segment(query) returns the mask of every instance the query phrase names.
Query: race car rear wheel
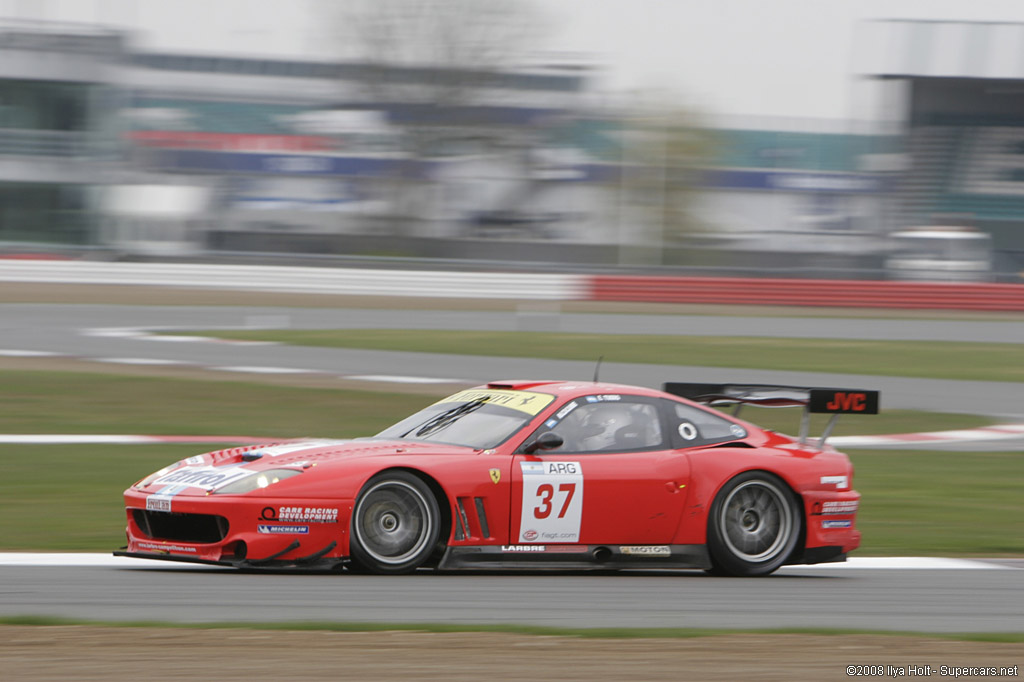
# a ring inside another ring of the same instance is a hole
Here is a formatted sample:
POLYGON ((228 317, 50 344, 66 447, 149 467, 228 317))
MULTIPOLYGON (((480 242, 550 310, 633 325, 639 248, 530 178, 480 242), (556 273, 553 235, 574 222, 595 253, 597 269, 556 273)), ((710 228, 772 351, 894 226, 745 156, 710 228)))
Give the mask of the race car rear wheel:
POLYGON ((708 522, 708 546, 713 565, 710 572, 720 575, 747 576, 767 575, 781 566, 792 553, 799 539, 801 528, 801 517, 795 496, 782 480, 770 473, 754 471, 742 474, 732 479, 723 487, 714 500, 708 522))
POLYGON ((413 474, 401 470, 381 474, 371 479, 360 494, 353 511, 351 526, 351 558, 355 569, 380 574, 411 573, 430 557, 437 543, 440 525, 440 513, 437 501, 427 485, 413 474))

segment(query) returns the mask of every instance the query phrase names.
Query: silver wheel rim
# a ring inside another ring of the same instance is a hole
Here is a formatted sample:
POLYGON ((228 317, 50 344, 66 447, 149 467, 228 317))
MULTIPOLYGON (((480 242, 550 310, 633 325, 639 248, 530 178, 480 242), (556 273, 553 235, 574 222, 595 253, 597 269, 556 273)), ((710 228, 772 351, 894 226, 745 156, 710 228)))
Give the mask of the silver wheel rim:
POLYGON ((433 531, 434 519, 428 502, 422 493, 410 484, 400 481, 382 481, 366 491, 360 500, 355 511, 354 531, 361 547, 369 556, 381 563, 395 565, 401 564, 416 556, 422 551, 433 531))
POLYGON ((737 557, 749 562, 765 562, 777 557, 786 546, 794 525, 793 512, 783 491, 771 483, 763 480, 752 480, 741 484, 731 491, 723 503, 718 520, 720 534, 728 548, 737 557))

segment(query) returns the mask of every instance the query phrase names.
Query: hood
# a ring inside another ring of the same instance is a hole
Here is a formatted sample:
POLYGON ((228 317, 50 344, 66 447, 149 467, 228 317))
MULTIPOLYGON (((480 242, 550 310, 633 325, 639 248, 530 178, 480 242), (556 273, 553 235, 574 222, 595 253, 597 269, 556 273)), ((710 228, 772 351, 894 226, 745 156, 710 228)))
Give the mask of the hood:
POLYGON ((403 441, 380 441, 369 439, 354 440, 311 440, 234 448, 216 451, 181 460, 145 478, 134 486, 137 490, 160 495, 205 495, 221 491, 230 486, 235 486, 261 472, 283 472, 286 477, 315 466, 359 457, 419 454, 459 451, 475 452, 471 449, 455 446, 403 441))

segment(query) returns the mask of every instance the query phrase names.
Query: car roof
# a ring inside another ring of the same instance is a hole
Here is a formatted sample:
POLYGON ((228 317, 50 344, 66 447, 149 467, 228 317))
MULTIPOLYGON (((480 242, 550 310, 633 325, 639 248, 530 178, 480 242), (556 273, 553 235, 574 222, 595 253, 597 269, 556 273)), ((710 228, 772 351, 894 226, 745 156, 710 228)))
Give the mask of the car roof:
POLYGON ((492 381, 480 388, 506 390, 516 390, 542 392, 562 397, 569 397, 598 394, 623 394, 640 395, 654 397, 671 397, 658 390, 642 387, 612 383, 587 381, 516 380, 492 381))

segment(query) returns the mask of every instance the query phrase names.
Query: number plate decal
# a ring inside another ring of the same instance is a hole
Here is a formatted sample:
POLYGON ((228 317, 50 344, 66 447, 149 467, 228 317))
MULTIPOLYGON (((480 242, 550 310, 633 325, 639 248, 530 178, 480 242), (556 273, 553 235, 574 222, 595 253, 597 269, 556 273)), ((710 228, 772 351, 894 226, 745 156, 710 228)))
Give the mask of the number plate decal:
POLYGON ((579 543, 582 514, 584 479, 581 464, 577 462, 550 461, 546 462, 520 462, 523 479, 522 511, 519 538, 519 543, 579 543))

